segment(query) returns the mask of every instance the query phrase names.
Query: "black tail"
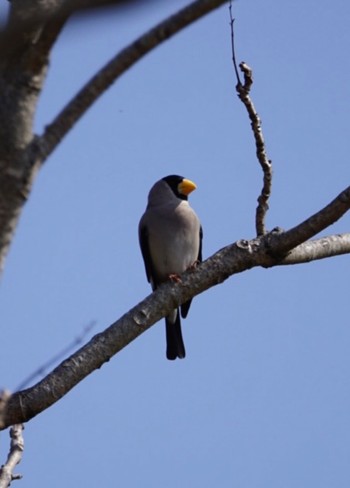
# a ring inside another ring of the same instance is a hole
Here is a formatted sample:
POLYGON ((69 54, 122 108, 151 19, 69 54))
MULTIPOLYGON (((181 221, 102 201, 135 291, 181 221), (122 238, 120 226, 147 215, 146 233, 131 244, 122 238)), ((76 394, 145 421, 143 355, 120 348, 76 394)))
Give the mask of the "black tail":
POLYGON ((185 348, 182 336, 181 327, 180 315, 179 310, 177 310, 175 323, 170 322, 168 318, 165 319, 166 323, 166 336, 167 348, 166 353, 167 359, 171 360, 175 360, 177 358, 185 358, 185 348))

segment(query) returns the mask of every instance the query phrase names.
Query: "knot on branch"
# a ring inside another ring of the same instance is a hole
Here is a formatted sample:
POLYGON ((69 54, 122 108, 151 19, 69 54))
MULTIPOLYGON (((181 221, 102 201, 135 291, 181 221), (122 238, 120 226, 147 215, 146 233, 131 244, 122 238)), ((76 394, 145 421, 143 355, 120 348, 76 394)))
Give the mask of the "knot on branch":
POLYGON ((285 233, 284 228, 276 227, 267 233, 263 237, 263 245, 265 249, 265 255, 267 259, 265 263, 261 265, 266 268, 274 266, 284 260, 290 251, 280 251, 278 245, 280 241, 279 237, 285 233))

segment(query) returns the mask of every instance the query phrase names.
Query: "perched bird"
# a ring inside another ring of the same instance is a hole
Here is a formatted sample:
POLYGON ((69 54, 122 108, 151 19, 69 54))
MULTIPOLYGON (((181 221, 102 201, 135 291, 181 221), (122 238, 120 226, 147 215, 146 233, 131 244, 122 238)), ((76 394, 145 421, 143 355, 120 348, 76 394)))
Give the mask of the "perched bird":
MULTIPOLYGON (((188 195, 197 188, 193 182, 178 175, 169 175, 155 183, 148 194, 148 204, 139 224, 139 240, 146 271, 147 278, 154 290, 162 283, 170 279, 177 280, 179 275, 202 260, 202 230, 200 222, 196 214, 188 204, 188 195)), ((166 326, 166 338, 167 344, 166 355, 169 360, 185 357, 185 349, 182 335, 179 309, 175 309, 165 318, 166 326)), ((186 318, 190 307, 191 300, 181 305, 181 317, 186 318)))

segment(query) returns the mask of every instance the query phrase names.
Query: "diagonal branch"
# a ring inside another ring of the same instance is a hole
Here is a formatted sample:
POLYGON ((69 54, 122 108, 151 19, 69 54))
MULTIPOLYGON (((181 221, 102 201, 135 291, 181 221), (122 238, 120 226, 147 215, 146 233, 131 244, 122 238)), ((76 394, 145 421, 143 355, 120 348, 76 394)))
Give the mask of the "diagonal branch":
POLYGON ((118 78, 145 55, 166 40, 184 28, 200 18, 224 4, 227 0, 197 0, 192 3, 156 26, 125 48, 101 69, 78 93, 46 128, 45 133, 38 139, 42 161, 43 163, 73 126, 92 105, 111 85, 118 78))
POLYGON ((287 253, 292 249, 306 241, 332 225, 344 215, 350 209, 350 186, 343 191, 331 202, 325 207, 295 227, 283 233, 274 233, 270 235, 272 248, 274 248, 276 253, 283 255, 287 253))
MULTIPOLYGON (((269 267, 282 264, 294 264, 337 254, 331 245, 339 236, 333 236, 304 244, 298 249, 293 249, 300 241, 302 235, 306 239, 316 234, 340 218, 350 207, 350 187, 323 209, 299 225, 288 231, 260 236, 250 241, 242 240, 223 248, 197 267, 195 271, 191 270, 183 274, 180 284, 169 282, 164 284, 119 319, 103 332, 94 336, 91 341, 63 362, 41 381, 32 387, 14 394, 7 401, 3 424, 0 428, 27 421, 57 401, 93 371, 99 368, 114 355, 176 307, 213 286, 221 283, 231 276, 258 266, 269 267), (330 239, 329 254, 325 252, 327 239, 330 239), (293 252, 283 260, 282 253, 286 255, 289 251, 293 252), (320 253, 316 253, 317 246, 321 248, 320 253)), ((343 242, 342 252, 350 252, 350 237, 348 233, 340 238, 343 242)))

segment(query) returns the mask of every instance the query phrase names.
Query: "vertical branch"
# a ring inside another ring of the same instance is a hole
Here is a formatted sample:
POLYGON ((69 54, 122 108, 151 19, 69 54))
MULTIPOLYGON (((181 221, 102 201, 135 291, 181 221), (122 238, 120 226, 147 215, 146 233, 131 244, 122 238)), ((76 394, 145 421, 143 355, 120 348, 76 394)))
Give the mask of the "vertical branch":
POLYGON ((239 73, 236 60, 235 52, 234 31, 234 20, 232 13, 232 1, 230 0, 229 7, 230 20, 231 40, 231 44, 232 60, 238 84, 241 84, 239 73))
POLYGON ((0 468, 0 488, 5 488, 9 487, 12 481, 20 479, 23 477, 20 475, 14 474, 14 469, 20 462, 22 458, 22 454, 24 449, 24 442, 22 433, 24 428, 22 424, 18 424, 11 427, 10 432, 11 441, 10 448, 6 463, 0 468))
POLYGON ((238 83, 236 87, 237 92, 240 99, 246 107, 250 119, 255 141, 257 157, 263 171, 263 186, 260 194, 257 200, 258 202, 258 206, 256 210, 256 231, 258 236, 266 233, 265 220, 267 212, 269 208, 269 198, 271 194, 272 178, 272 162, 268 159, 265 147, 265 143, 262 131, 260 118, 251 99, 249 94, 253 81, 251 68, 246 63, 242 62, 239 66, 244 76, 244 85, 238 83))
POLYGON ((232 2, 230 2, 229 10, 230 16, 231 37, 232 59, 236 75, 237 81, 236 89, 238 96, 244 105, 248 113, 255 141, 257 158, 263 171, 263 186, 260 194, 257 200, 258 204, 255 221, 257 236, 266 234, 265 220, 269 205, 268 203, 271 192, 272 180, 272 162, 268 159, 265 147, 265 143, 262 131, 261 121, 252 101, 250 96, 250 92, 253 82, 252 70, 246 63, 242 62, 239 65, 240 70, 243 74, 244 78, 244 82, 242 85, 237 67, 235 52, 234 33, 234 27, 233 29, 234 20, 232 16, 232 2))

